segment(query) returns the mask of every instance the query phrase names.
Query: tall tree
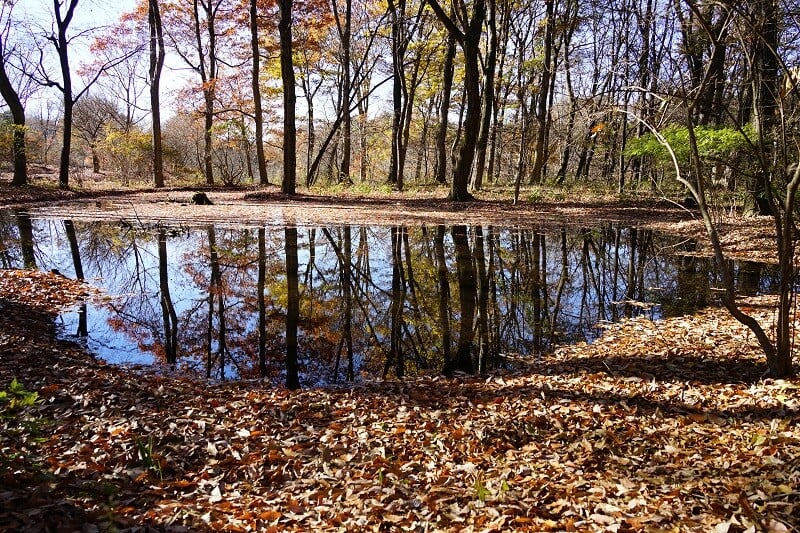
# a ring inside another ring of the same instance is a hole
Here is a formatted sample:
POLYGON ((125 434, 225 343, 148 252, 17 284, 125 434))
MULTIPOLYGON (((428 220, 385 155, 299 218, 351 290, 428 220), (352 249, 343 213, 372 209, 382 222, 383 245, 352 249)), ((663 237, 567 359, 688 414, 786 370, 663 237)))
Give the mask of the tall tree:
POLYGON ((65 189, 69 187, 70 158, 72 146, 73 114, 75 105, 89 90, 105 72, 124 61, 138 51, 122 50, 115 57, 107 58, 99 65, 93 67, 84 81, 84 86, 77 91, 74 86, 72 68, 70 57, 70 47, 74 39, 87 36, 92 32, 86 29, 76 32, 74 36, 70 35, 70 29, 80 0, 53 0, 53 28, 44 32, 43 39, 54 48, 58 61, 60 80, 53 77, 48 69, 44 59, 44 45, 41 50, 42 59, 35 72, 30 73, 40 84, 58 89, 62 95, 63 112, 62 121, 62 144, 59 162, 59 186, 65 189))
POLYGON ((14 51, 12 47, 8 48, 8 39, 12 26, 12 10, 15 3, 3 2, 0 7, 0 95, 9 107, 12 116, 13 124, 12 147, 14 166, 12 185, 17 186, 27 185, 27 170, 26 140, 25 136, 26 120, 25 109, 17 87, 12 80, 13 74, 10 73, 10 68, 11 57, 14 51))
POLYGON ((262 99, 259 74, 260 72, 260 52, 259 45, 258 4, 257 0, 250 0, 249 8, 250 38, 252 58, 252 69, 251 76, 253 97, 254 113, 255 143, 259 180, 259 184, 263 186, 269 184, 267 173, 263 136, 263 120, 262 99))
POLYGON ((158 188, 164 186, 163 149, 161 126, 160 81, 165 59, 165 47, 159 0, 148 0, 148 26, 150 31, 149 48, 149 72, 151 116, 152 125, 153 165, 154 185, 158 188))
POLYGON ((77 98, 73 97, 72 76, 69 58, 69 41, 67 33, 78 4, 78 0, 70 0, 66 3, 59 0, 53 0, 53 6, 56 30, 45 37, 55 47, 58 57, 62 80, 61 85, 51 80, 48 84, 58 87, 63 96, 62 143, 59 170, 59 186, 65 189, 69 187, 69 180, 73 111, 77 98), (62 14, 62 7, 67 8, 62 14))
POLYGON ((283 104, 284 120, 283 143, 283 172, 282 191, 286 194, 296 194, 296 96, 295 77, 292 53, 293 48, 292 41, 292 18, 293 0, 279 0, 279 6, 280 14, 279 23, 281 76, 283 84, 283 104))
POLYGON ((448 32, 448 36, 446 42, 445 55, 442 70, 442 81, 441 98, 439 110, 439 122, 435 142, 436 154, 435 177, 436 182, 444 185, 447 181, 448 156, 447 145, 447 136, 449 123, 450 105, 452 92, 454 73, 454 61, 456 49, 456 42, 452 33, 448 32))
POLYGON ((466 99, 466 115, 464 121, 464 132, 458 152, 458 157, 453 170, 451 188, 449 199, 457 201, 465 201, 473 199, 468 189, 480 131, 481 109, 480 43, 483 32, 483 26, 487 13, 487 0, 473 0, 470 7, 465 0, 454 0, 455 19, 448 15, 436 0, 429 0, 428 3, 451 35, 461 47, 464 60, 464 80, 466 99))
MULTIPOLYGON (((556 23, 555 16, 554 0, 545 0, 546 9, 545 18, 545 33, 543 44, 542 73, 538 91, 536 95, 536 107, 535 112, 537 127, 537 138, 535 146, 533 167, 531 173, 531 182, 539 184, 544 180, 545 163, 548 157, 547 144, 549 121, 549 98, 551 82, 553 75, 553 52, 555 45, 555 27, 556 23)), ((519 193, 515 191, 515 202, 519 193)))
POLYGON ((339 168, 339 181, 351 182, 350 172, 352 139, 352 117, 350 109, 352 88, 351 55, 352 21, 352 0, 345 0, 345 7, 344 20, 341 20, 338 10, 338 0, 332 0, 331 5, 334 15, 341 43, 341 58, 340 62, 342 81, 340 92, 340 113, 342 117, 342 157, 339 168))
POLYGON ((215 123, 218 85, 220 76, 220 37, 227 34, 226 19, 227 12, 220 12, 224 8, 230 8, 230 3, 223 0, 191 0, 191 3, 174 1, 162 4, 166 35, 171 42, 171 46, 186 65, 200 77, 199 90, 202 96, 202 112, 204 127, 202 163, 203 173, 207 184, 214 185, 213 127, 215 123))

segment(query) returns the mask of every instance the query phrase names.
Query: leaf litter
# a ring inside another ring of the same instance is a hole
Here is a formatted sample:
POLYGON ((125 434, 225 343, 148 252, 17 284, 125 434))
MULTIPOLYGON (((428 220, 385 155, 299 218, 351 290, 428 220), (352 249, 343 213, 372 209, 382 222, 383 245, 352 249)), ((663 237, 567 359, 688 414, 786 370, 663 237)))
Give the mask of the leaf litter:
MULTIPOLYGON (((429 377, 392 381, 366 381, 346 386, 290 391, 255 381, 209 384, 194 379, 147 374, 109 365, 53 335, 53 313, 89 295, 85 285, 58 276, 27 271, 3 271, 0 277, 0 389, 15 379, 40 399, 34 406, 0 415, 0 529, 27 531, 692 531, 798 531, 800 521, 800 381, 760 379, 764 368, 755 339, 722 310, 709 308, 693 316, 654 321, 641 318, 610 325, 595 343, 565 346, 518 369, 481 376, 429 377)), ((749 302, 761 322, 770 325, 774 317, 763 299, 749 302)))

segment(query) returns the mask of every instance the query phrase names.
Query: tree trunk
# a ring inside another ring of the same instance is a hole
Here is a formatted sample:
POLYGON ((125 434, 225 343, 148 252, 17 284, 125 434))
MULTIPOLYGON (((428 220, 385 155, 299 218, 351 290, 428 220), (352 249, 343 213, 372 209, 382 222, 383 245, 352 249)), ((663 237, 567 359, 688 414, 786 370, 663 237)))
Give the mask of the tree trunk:
POLYGON ((280 16, 279 24, 281 77, 283 84, 283 101, 284 121, 283 144, 283 170, 282 193, 295 195, 296 191, 296 97, 295 78, 292 54, 292 14, 293 0, 279 0, 280 16))
POLYGON ((494 115, 495 93, 495 75, 497 60, 497 52, 498 40, 496 24, 496 9, 494 1, 489 1, 488 27, 489 37, 489 46, 484 73, 484 80, 482 100, 482 114, 477 149, 473 189, 478 191, 482 188, 486 159, 488 143, 494 115))
POLYGON ((438 184, 445 184, 447 181, 448 156, 447 145, 447 135, 449 123, 449 117, 454 71, 454 59, 456 48, 456 43, 453 35, 449 34, 447 40, 447 45, 443 67, 442 97, 439 113, 439 124, 436 136, 436 157, 435 178, 438 184))
POLYGON ((259 80, 260 64, 260 55, 258 39, 257 4, 257 0, 250 0, 250 20, 251 42, 252 64, 252 87, 254 103, 254 119, 256 152, 259 180, 259 184, 263 186, 269 185, 264 147, 263 134, 263 120, 262 99, 259 80))
MULTIPOLYGON (((468 190, 480 130, 481 112, 479 51, 480 32, 478 35, 464 40, 463 47, 465 75, 466 107, 463 135, 458 153, 458 157, 453 170, 451 189, 448 199, 456 201, 466 201, 474 199, 468 190)), ((476 4, 476 10, 479 3, 485 7, 484 1, 480 0, 476 4)))
POLYGON ((26 119, 24 107, 18 94, 7 75, 5 58, 2 54, 6 52, 0 35, 0 95, 9 107, 14 125, 12 143, 13 162, 14 170, 12 182, 13 187, 27 185, 27 164, 25 130, 26 119))
POLYGON ((399 9, 393 0, 388 0, 388 7, 391 17, 392 72, 392 120, 390 164, 388 182, 395 186, 398 190, 402 190, 402 178, 400 174, 400 154, 402 139, 401 135, 402 123, 403 92, 402 88, 404 72, 403 57, 405 49, 401 40, 402 9, 404 2, 400 0, 401 4, 399 9))
POLYGON ((216 53, 215 49, 216 35, 214 29, 214 12, 209 5, 203 5, 205 12, 206 31, 209 37, 208 52, 208 57, 204 57, 201 31, 203 27, 200 18, 199 0, 194 0, 193 7, 195 37, 198 55, 198 62, 202 86, 204 105, 203 170, 207 185, 214 185, 212 150, 213 146, 212 130, 214 119, 214 108, 216 73, 216 53))
POLYGON ((62 146, 59 163, 59 187, 63 189, 69 189, 69 181, 71 146, 74 101, 72 91, 72 79, 69 60, 68 49, 69 40, 66 34, 74 15, 79 0, 69 0, 66 13, 62 17, 61 8, 63 1, 53 0, 54 10, 56 21, 57 35, 51 37, 58 53, 60 69, 62 76, 63 112, 62 123, 62 146))
POLYGON ((544 170, 548 154, 546 139, 549 125, 548 117, 549 109, 549 95, 552 73, 552 55, 554 44, 555 25, 554 0, 546 0, 546 18, 542 72, 542 76, 536 106, 537 138, 534 153, 534 160, 530 180, 532 184, 541 184, 544 177, 544 170))
POLYGON ((154 186, 159 188, 164 186, 163 149, 161 130, 160 91, 160 79, 165 57, 165 49, 160 11, 159 0, 149 0, 148 19, 150 34, 150 62, 149 67, 152 132, 154 186))

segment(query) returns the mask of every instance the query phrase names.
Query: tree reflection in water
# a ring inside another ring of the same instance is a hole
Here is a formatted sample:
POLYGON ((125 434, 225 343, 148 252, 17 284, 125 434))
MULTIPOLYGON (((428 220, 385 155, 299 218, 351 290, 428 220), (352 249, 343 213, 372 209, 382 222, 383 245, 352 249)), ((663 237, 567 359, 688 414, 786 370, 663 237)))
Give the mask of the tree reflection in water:
MULTIPOLYGON (((165 363, 214 378, 263 378, 293 388, 308 384, 354 380, 361 374, 400 377, 428 372, 481 372, 508 364, 513 356, 535 357, 559 343, 595 339, 600 324, 645 312, 655 317, 689 312, 712 301, 716 278, 706 260, 691 255, 691 246, 647 230, 611 225, 577 231, 564 229, 550 234, 541 230, 458 225, 448 226, 234 228, 214 225, 195 229, 123 226, 97 222, 32 220, 19 213, 6 216, 1 230, 3 266, 54 269, 104 287, 114 297, 108 304, 90 304, 81 319, 79 334, 88 334, 88 346, 110 362, 165 363)), ((770 292, 775 280, 766 266, 749 263, 733 266, 746 294, 770 292)))

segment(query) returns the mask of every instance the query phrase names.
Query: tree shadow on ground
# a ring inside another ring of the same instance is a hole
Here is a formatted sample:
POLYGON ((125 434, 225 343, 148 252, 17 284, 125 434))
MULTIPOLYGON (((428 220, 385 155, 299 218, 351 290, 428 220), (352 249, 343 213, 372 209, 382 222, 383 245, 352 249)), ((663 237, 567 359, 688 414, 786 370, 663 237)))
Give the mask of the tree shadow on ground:
POLYGON ((751 384, 759 382, 764 376, 767 368, 765 363, 744 357, 724 359, 693 354, 668 357, 615 356, 595 357, 581 357, 556 361, 545 359, 525 361, 524 367, 527 371, 546 376, 553 376, 578 373, 605 374, 617 378, 638 378, 649 381, 670 382, 683 382, 706 385, 719 384, 751 384))

